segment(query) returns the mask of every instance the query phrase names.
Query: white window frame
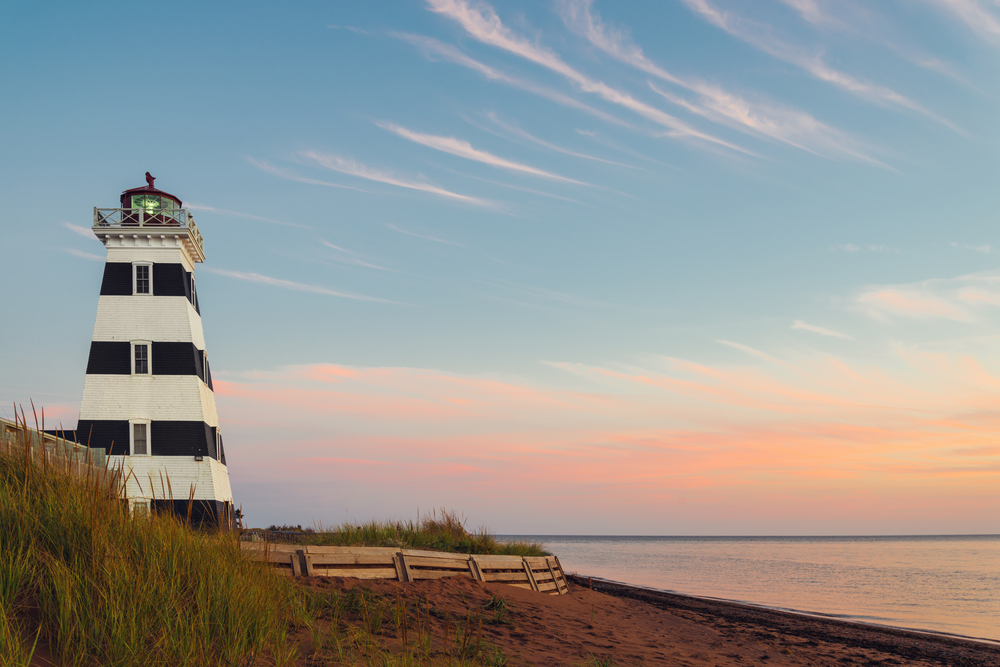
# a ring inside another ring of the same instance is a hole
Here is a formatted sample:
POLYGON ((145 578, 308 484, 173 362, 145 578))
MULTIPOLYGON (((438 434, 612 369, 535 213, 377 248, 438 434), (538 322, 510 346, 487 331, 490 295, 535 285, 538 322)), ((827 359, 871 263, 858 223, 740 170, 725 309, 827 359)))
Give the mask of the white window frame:
POLYGON ((151 420, 145 419, 133 419, 129 421, 129 450, 130 456, 151 456, 151 420), (135 425, 146 425, 146 454, 135 454, 135 425))
POLYGON ((151 296, 153 293, 153 262, 133 262, 132 280, 133 284, 133 295, 140 296, 151 296), (147 266, 149 269, 149 292, 139 293, 137 290, 137 272, 136 268, 140 266, 147 266))
POLYGON ((130 361, 131 373, 133 376, 148 377, 152 377, 152 342, 145 340, 137 340, 131 341, 130 350, 130 361), (136 372, 135 355, 135 349, 137 345, 145 345, 147 348, 147 362, 148 372, 140 374, 136 372))

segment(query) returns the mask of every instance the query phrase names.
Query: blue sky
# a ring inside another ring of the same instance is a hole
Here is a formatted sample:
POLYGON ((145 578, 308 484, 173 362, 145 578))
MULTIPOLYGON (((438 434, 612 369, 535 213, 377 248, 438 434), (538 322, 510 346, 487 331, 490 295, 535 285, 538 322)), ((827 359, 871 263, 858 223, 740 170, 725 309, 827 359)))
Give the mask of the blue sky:
POLYGON ((207 262, 198 269, 199 291, 235 495, 255 524, 412 516, 418 508, 448 506, 500 532, 650 534, 999 532, 998 343, 997 132, 1000 9, 986 0, 867 2, 681 0, 659 3, 485 3, 431 0, 393 3, 214 3, 65 5, 9 4, 0 9, 0 182, 6 299, 0 338, 0 400, 45 405, 50 418, 75 424, 102 271, 103 249, 89 231, 93 206, 111 206, 148 171, 192 209, 206 240, 207 262))

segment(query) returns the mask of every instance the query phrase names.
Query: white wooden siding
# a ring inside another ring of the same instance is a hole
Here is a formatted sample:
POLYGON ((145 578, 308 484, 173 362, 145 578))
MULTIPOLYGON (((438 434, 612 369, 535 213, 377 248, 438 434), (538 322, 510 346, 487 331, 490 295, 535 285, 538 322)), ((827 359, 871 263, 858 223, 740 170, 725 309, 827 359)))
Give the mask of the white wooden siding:
POLYGON ((104 296, 99 298, 93 341, 118 341, 149 340, 159 342, 193 342, 199 349, 206 350, 201 318, 186 297, 158 296, 104 296))
POLYGON ((130 499, 138 500, 163 499, 188 500, 191 484, 195 486, 194 500, 216 500, 233 502, 227 468, 219 462, 206 456, 203 461, 195 461, 193 457, 129 456, 109 456, 109 466, 122 466, 127 477, 126 486, 126 496, 130 499))
POLYGON ((214 395, 196 375, 147 376, 117 375, 87 375, 78 418, 86 420, 114 420, 143 419, 172 421, 203 421, 211 426, 219 426, 214 395))
MULTIPOLYGON (((106 249, 108 253, 107 262, 144 262, 181 263, 187 271, 194 272, 194 265, 184 247, 140 247, 118 247, 110 246, 106 249)), ((141 242, 145 243, 145 235, 142 236, 141 242)), ((158 236, 151 241, 158 242, 158 236)), ((171 245, 173 239, 166 239, 171 245)))

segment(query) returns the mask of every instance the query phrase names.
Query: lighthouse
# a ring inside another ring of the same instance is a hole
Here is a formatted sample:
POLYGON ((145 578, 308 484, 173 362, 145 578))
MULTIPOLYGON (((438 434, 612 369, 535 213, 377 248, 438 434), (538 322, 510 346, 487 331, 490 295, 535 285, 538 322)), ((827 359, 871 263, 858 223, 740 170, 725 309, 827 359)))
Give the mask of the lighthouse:
POLYGON ((130 506, 187 515, 190 508, 194 522, 229 522, 233 516, 231 490, 204 335, 194 272, 195 264, 205 261, 204 242, 192 216, 178 197, 154 188, 154 177, 146 173, 147 185, 123 191, 118 208, 94 208, 93 231, 107 251, 76 434, 80 443, 106 451, 110 466, 120 466, 126 478, 125 491, 130 506))

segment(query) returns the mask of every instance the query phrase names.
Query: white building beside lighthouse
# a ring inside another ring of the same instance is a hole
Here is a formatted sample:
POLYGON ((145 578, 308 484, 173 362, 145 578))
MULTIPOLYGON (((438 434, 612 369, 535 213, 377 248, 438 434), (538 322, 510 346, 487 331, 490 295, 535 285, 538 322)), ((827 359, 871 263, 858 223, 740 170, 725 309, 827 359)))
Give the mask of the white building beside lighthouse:
POLYGON ((153 178, 147 173, 147 186, 124 191, 119 209, 94 208, 94 233, 108 249, 77 429, 78 442, 106 451, 111 465, 121 465, 127 477, 126 493, 131 505, 148 505, 154 511, 170 510, 186 516, 193 493, 193 521, 231 521, 232 497, 196 289, 194 265, 205 260, 203 240, 189 210, 182 208, 181 199, 153 187, 153 178))

